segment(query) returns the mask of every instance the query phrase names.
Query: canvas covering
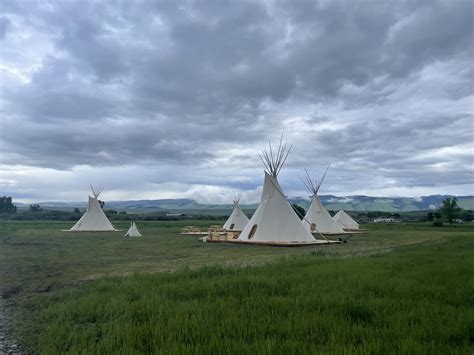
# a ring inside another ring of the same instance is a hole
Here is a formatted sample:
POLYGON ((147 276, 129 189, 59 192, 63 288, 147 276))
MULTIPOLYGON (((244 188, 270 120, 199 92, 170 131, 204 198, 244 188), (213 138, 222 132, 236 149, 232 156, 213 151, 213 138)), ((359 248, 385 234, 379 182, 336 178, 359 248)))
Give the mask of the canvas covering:
POLYGON ((240 207, 238 203, 234 203, 234 207, 232 212, 231 214, 223 226, 223 229, 228 230, 242 231, 249 221, 249 218, 248 218, 240 207))
POLYGON ((79 220, 69 231, 114 231, 116 230, 107 217, 103 211, 99 203, 97 198, 89 196, 87 209, 83 216, 79 220))
POLYGON ((138 237, 142 236, 137 227, 135 223, 136 222, 132 222, 130 227, 127 232, 124 236, 127 237, 138 237))
POLYGON ((251 242, 279 242, 283 243, 290 242, 302 242, 300 243, 314 242, 315 238, 306 230, 283 193, 281 188, 275 176, 270 175, 265 172, 265 177, 263 190, 260 204, 250 220, 241 233, 238 239, 242 241, 251 242), (253 228, 254 230, 253 237, 249 238, 253 228))
POLYGON ((313 232, 318 232, 322 234, 340 234, 345 233, 341 225, 333 219, 327 210, 323 205, 319 199, 318 195, 313 195, 311 200, 311 204, 307 212, 303 221, 304 226, 307 231, 311 231, 311 225, 314 223, 316 226, 316 230, 313 232))
POLYGON ((333 218, 336 221, 345 229, 354 230, 358 230, 359 228, 359 224, 348 214, 342 209, 340 209, 333 218))

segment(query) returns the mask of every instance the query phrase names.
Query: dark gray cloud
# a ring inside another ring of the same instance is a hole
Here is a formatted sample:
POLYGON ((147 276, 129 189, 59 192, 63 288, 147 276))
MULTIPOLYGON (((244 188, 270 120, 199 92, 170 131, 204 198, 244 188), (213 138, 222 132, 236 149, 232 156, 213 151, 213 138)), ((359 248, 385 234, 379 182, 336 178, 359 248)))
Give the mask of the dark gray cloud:
MULTIPOLYGON (((269 139, 277 139, 282 131, 295 148, 283 180, 292 191, 301 165, 320 166, 333 162, 334 191, 348 192, 361 189, 373 180, 374 190, 395 185, 407 189, 426 186, 469 186, 472 182, 472 158, 466 151, 472 150, 473 20, 473 4, 469 1, 398 2, 302 1, 243 2, 210 0, 178 2, 21 2, 4 4, 0 18, 1 72, 0 100, 2 164, 73 171, 77 166, 88 165, 98 170, 127 164, 146 169, 149 165, 175 167, 155 172, 170 175, 159 179, 161 184, 167 181, 250 189, 260 184, 260 167, 255 154, 269 139)), ((0 181, 17 181, 8 173, 0 181)))
POLYGON ((10 21, 7 19, 9 18, 1 17, 0 18, 0 39, 3 39, 6 34, 7 31, 10 24, 10 21))

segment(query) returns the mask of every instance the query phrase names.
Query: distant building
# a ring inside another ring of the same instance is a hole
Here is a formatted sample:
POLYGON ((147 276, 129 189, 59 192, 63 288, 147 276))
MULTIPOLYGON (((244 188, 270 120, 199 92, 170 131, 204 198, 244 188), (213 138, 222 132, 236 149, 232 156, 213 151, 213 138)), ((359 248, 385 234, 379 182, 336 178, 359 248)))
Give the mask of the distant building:
POLYGON ((400 223, 401 221, 399 219, 391 218, 376 218, 372 221, 375 223, 400 223))

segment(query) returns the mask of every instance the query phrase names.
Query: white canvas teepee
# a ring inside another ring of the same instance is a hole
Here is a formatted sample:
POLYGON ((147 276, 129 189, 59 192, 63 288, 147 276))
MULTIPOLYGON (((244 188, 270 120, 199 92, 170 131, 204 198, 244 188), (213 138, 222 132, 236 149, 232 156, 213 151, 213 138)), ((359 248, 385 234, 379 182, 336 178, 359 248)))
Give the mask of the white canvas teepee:
POLYGON ((242 231, 247 224, 249 220, 249 219, 242 210, 239 205, 239 197, 234 198, 234 206, 233 210, 231 214, 223 226, 223 229, 227 230, 242 231))
POLYGON ((132 222, 130 227, 127 232, 124 236, 127 237, 138 237, 142 236, 137 227, 135 223, 136 222, 132 222))
POLYGON ((344 229, 351 230, 359 230, 359 224, 348 214, 342 209, 340 209, 333 218, 333 219, 341 225, 344 229))
POLYGON ((260 157, 265 167, 265 179, 260 204, 250 220, 241 233, 238 239, 246 242, 283 244, 286 243, 311 243, 316 242, 315 238, 306 230, 290 204, 287 200, 277 180, 277 176, 283 165, 289 153, 290 149, 286 149, 286 145, 282 145, 280 139, 280 146, 275 153, 270 144, 268 152, 264 151, 260 157))
POLYGON ((312 194, 310 206, 303 220, 303 223, 307 231, 312 233, 331 234, 343 234, 344 231, 341 225, 334 220, 318 198, 317 194, 326 174, 327 169, 320 181, 313 181, 305 168, 306 177, 301 179, 305 185, 312 194))
POLYGON ((93 197, 89 195, 88 206, 86 211, 80 219, 69 231, 114 231, 116 230, 106 216, 101 207, 99 203, 98 198, 103 189, 99 188, 97 189, 91 186, 93 197))

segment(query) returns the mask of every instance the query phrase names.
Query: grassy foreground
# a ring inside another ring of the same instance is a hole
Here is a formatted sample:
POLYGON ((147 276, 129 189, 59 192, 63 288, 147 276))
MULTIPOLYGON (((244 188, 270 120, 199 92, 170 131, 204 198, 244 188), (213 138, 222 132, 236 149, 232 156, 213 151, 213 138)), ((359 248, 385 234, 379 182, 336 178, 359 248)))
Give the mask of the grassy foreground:
POLYGON ((333 353, 471 353, 474 349, 474 279, 474 235, 472 227, 443 228, 437 229, 422 225, 376 226, 365 235, 356 237, 349 243, 335 247, 285 248, 256 247, 198 243, 192 238, 176 236, 180 225, 163 223, 143 225, 144 238, 140 240, 125 240, 116 235, 66 235, 58 231, 62 225, 44 222, 33 225, 0 224, 2 280, 18 291, 9 299, 11 309, 17 319, 17 336, 27 351, 49 354, 60 353, 282 353, 328 352, 333 353), (155 273, 158 271, 177 271, 173 273, 155 273))

